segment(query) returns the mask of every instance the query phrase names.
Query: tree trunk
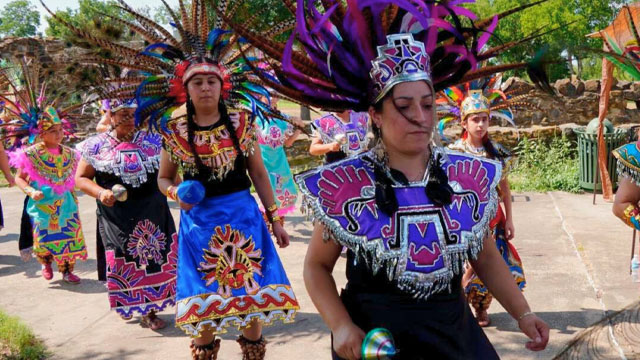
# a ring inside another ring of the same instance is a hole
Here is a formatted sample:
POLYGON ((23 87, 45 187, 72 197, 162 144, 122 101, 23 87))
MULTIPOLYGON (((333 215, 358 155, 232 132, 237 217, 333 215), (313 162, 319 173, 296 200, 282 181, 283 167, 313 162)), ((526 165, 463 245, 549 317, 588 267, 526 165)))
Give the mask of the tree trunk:
POLYGON ((573 67, 573 56, 571 52, 567 50, 567 56, 569 63, 569 68, 571 77, 572 76, 575 74, 573 67))
POLYGON ((301 106, 300 111, 300 118, 305 121, 310 121, 311 119, 310 113, 310 109, 304 106, 301 106))
POLYGON ((582 80, 583 66, 582 60, 581 58, 577 58, 577 78, 580 80, 582 80))

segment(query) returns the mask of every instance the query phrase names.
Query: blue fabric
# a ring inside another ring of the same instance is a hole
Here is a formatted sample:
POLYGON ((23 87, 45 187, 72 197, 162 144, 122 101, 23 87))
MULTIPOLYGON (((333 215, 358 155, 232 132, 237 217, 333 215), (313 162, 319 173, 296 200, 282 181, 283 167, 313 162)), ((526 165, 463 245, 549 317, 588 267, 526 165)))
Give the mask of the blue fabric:
POLYGON ((203 185, 199 182, 194 180, 186 180, 179 185, 177 190, 177 194, 180 200, 185 203, 193 205, 200 203, 204 199, 205 195, 205 189, 203 185))
POLYGON ((268 230, 254 198, 247 190, 220 196, 206 198, 190 210, 181 212, 179 239, 177 294, 178 307, 176 317, 176 324, 191 335, 197 336, 207 323, 216 333, 223 332, 231 321, 223 321, 228 317, 236 318, 233 325, 241 327, 248 323, 248 318, 256 318, 268 324, 275 318, 290 321, 298 305, 268 230), (253 307, 240 309, 238 304, 253 303, 253 307), (233 302, 231 298, 237 298, 240 302, 233 302), (238 241, 233 239, 246 239, 238 241))

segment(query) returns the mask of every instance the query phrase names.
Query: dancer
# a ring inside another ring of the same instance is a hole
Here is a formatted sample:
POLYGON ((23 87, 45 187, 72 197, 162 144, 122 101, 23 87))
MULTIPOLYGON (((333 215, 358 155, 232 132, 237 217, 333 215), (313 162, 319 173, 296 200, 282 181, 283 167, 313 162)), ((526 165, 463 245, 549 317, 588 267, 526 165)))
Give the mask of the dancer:
MULTIPOLYGON (((494 110, 501 109, 509 112, 513 118, 512 113, 509 108, 511 104, 508 100, 499 102, 499 104, 492 106, 480 90, 471 90, 464 99, 456 112, 459 116, 463 129, 461 139, 448 146, 453 150, 499 161, 502 165, 502 176, 497 189, 499 197, 503 205, 498 204, 497 214, 490 224, 497 249, 509 268, 520 290, 524 288, 526 283, 520 257, 511 242, 515 235, 515 228, 513 222, 511 194, 507 177, 511 166, 512 158, 510 153, 502 146, 492 141, 488 133, 489 122, 494 110)), ((468 301, 474 309, 476 318, 480 326, 485 327, 491 323, 487 311, 493 298, 490 292, 474 271, 472 267, 468 266, 463 277, 463 284, 468 301)))
POLYGON ((38 86, 40 68, 36 64, 28 65, 25 59, 20 65, 22 70, 20 82, 25 84, 23 91, 18 92, 15 80, 10 78, 5 72, 0 72, 0 81, 10 85, 16 91, 10 95, 15 101, 4 95, 0 96, 7 104, 8 116, 5 120, 5 136, 12 138, 13 144, 22 144, 21 148, 9 154, 11 165, 18 169, 15 180, 17 185, 29 197, 26 208, 32 226, 33 242, 33 252, 42 266, 42 275, 47 280, 51 280, 53 276, 52 262, 56 262, 58 269, 67 283, 77 284, 81 279, 73 273, 75 263, 77 259, 86 260, 87 254, 78 211, 78 203, 74 191, 74 174, 78 161, 78 154, 72 149, 61 144, 75 114, 71 109, 57 109, 52 104, 60 103, 63 99, 48 99, 46 83, 38 86))
POLYGON ((370 128, 369 123, 369 115, 365 112, 355 112, 351 110, 347 110, 334 114, 331 113, 312 121, 313 136, 309 151, 311 155, 320 156, 325 155, 325 163, 329 164, 367 150, 369 141, 368 134, 370 128))
MULTIPOLYGON (((293 48, 294 41, 280 47, 270 39, 226 18, 237 33, 270 56, 277 69, 279 83, 266 79, 265 83, 285 95, 311 106, 336 110, 346 109, 369 110, 378 142, 373 150, 298 176, 297 181, 305 202, 316 223, 305 261, 304 276, 309 295, 332 332, 334 358, 359 359, 365 333, 377 327, 385 327, 393 334, 401 359, 450 358, 498 359, 497 354, 470 312, 460 285, 463 265, 468 258, 476 271, 530 339, 526 346, 532 350, 544 350, 548 340, 549 327, 532 312, 490 237, 490 224, 498 205, 496 187, 502 175, 499 162, 447 151, 432 142, 435 126, 435 93, 446 84, 455 84, 482 76, 475 69, 478 59, 491 57, 499 53, 498 49, 484 48, 497 19, 478 20, 473 27, 462 27, 462 17, 469 12, 442 2, 399 3, 395 1, 378 1, 373 5, 334 2, 325 15, 310 2, 299 0, 295 11, 297 24, 291 39, 300 39, 300 48, 293 48), (348 247, 346 289, 338 296, 332 272, 343 245, 348 247)), ((481 69, 484 74, 495 72, 497 68, 481 69)))
MULTIPOLYGON (((150 127, 162 131, 163 145, 158 180, 159 189, 170 198, 177 201, 182 209, 179 230, 176 325, 194 338, 191 346, 193 359, 216 359, 220 341, 215 335, 225 332, 231 326, 242 330, 239 341, 245 359, 264 359, 267 344, 262 336, 262 325, 272 324, 276 320, 291 322, 299 306, 250 189, 252 183, 267 213, 278 245, 285 248, 289 242, 288 235, 282 226, 269 181, 255 137, 254 117, 284 117, 255 98, 270 94, 249 71, 252 58, 238 54, 233 42, 238 38, 220 28, 222 24, 216 20, 213 30, 209 31, 207 8, 204 1, 193 1, 191 16, 183 11, 180 19, 168 8, 181 39, 177 39, 158 24, 124 6, 144 26, 138 26, 122 21, 152 43, 142 52, 93 37, 60 19, 79 36, 84 36, 95 44, 113 49, 119 60, 105 59, 105 63, 117 63, 128 68, 138 69, 148 75, 136 91, 136 121, 149 119, 150 127), (186 116, 171 118, 174 111, 186 103, 186 116), (175 181, 179 168, 184 175, 185 182, 180 185, 175 181)), ((278 24, 277 30, 264 32, 272 37, 291 27, 278 24)), ((219 12, 226 12, 223 1, 219 12)))
MULTIPOLYGON (((284 216, 294 211, 298 192, 293 177, 287 158, 284 147, 290 147, 298 137, 304 125, 299 119, 296 119, 296 128, 291 123, 275 118, 266 121, 259 118, 257 122, 258 126, 257 137, 260 148, 265 169, 269 175, 275 201, 278 208, 278 214, 284 222, 284 216)), ((277 105, 280 98, 272 95, 271 100, 272 107, 277 110, 277 105)))
POLYGON ((95 198, 97 203, 97 247, 102 253, 98 255, 98 277, 107 281, 108 294, 110 306, 125 320, 131 319, 135 312, 142 315, 141 325, 156 330, 166 327, 165 321, 156 316, 156 312, 174 304, 176 280, 176 268, 178 244, 174 222, 165 196, 158 190, 157 179, 162 143, 161 135, 143 130, 136 131, 134 124, 134 114, 136 106, 134 99, 110 99, 103 101, 103 106, 108 108, 112 121, 111 130, 94 136, 82 142, 80 150, 82 157, 76 175, 76 184, 80 190, 95 198), (112 190, 115 186, 125 187, 126 193, 112 190))
POLYGON ((640 141, 638 141, 621 146, 611 152, 617 158, 617 171, 620 178, 619 186, 616 192, 612 209, 614 215, 621 219, 627 225, 637 230, 640 230, 640 151, 640 141))

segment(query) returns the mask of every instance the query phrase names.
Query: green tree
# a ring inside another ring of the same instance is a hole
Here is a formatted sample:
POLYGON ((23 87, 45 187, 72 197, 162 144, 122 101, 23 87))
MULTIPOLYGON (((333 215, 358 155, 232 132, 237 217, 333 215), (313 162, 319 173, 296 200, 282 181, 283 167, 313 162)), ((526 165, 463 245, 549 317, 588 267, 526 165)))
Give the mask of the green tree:
POLYGON ((0 14, 0 36, 12 36, 23 37, 36 35, 37 28, 40 24, 40 18, 39 13, 33 4, 28 0, 15 0, 5 5, 0 14))
MULTIPOLYGON (((55 11, 56 16, 77 27, 89 32, 93 35, 112 40, 118 40, 125 41, 135 39, 135 34, 122 24, 115 19, 121 19, 130 21, 133 19, 131 15, 118 7, 119 4, 113 0, 79 0, 79 7, 75 9, 68 8, 64 10, 55 11)), ((79 45, 83 45, 87 44, 83 40, 78 38, 63 24, 54 18, 50 16, 46 18, 49 26, 45 31, 46 35, 73 42, 79 45)), ((142 13, 148 15, 149 7, 136 10, 142 13)))
MULTIPOLYGON (((547 33, 532 41, 530 45, 517 47, 503 54, 504 61, 525 61, 532 58, 538 50, 545 48, 549 58, 563 58, 568 61, 561 64, 554 64, 549 67, 549 74, 552 80, 568 76, 573 73, 579 77, 583 76, 584 59, 594 58, 595 56, 583 50, 587 48, 601 49, 602 45, 600 40, 586 38, 585 36, 607 26, 615 17, 621 5, 629 1, 623 0, 550 0, 543 3, 507 17, 500 20, 497 30, 491 40, 491 44, 494 45, 519 39, 532 34, 543 33, 554 28, 555 31, 547 33), (567 64, 575 64, 575 67, 567 64)), ((469 7, 482 17, 532 2, 530 0, 478 0, 469 7)), ((589 76, 594 75, 596 69, 588 69, 589 76)))

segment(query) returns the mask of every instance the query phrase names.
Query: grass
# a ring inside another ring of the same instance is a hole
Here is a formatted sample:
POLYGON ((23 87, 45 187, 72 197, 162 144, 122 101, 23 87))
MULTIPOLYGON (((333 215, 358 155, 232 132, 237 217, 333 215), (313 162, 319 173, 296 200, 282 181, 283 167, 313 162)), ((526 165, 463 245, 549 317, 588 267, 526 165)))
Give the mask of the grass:
POLYGON ((578 193, 583 192, 579 185, 579 169, 577 149, 577 144, 564 137, 557 136, 545 140, 539 139, 531 140, 527 138, 522 139, 514 150, 517 160, 509 176, 510 188, 514 191, 531 191, 535 192, 558 191, 564 191, 572 193, 578 193))
POLYGON ((18 317, 10 316, 0 309, 0 358, 8 360, 36 360, 45 359, 51 355, 47 350, 43 343, 34 335, 30 328, 22 323, 18 317))

